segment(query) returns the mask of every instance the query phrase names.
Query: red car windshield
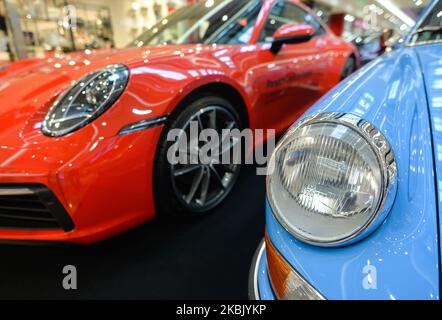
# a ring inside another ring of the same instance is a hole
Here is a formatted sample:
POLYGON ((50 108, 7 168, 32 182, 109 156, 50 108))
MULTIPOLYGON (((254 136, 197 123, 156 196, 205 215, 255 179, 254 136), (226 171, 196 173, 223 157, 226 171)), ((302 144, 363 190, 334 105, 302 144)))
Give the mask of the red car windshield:
POLYGON ((128 46, 141 46, 167 44, 192 44, 203 43, 234 44, 246 44, 250 40, 256 20, 259 14, 263 0, 244 1, 242 0, 232 0, 210 1, 210 0, 181 8, 162 20, 144 33, 128 46))

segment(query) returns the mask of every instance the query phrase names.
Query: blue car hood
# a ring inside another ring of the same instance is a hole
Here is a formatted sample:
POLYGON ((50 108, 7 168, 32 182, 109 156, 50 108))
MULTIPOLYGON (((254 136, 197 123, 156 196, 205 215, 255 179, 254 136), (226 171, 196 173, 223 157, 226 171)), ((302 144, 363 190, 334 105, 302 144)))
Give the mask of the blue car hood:
POLYGON ((438 199, 439 221, 439 236, 441 231, 442 213, 442 44, 436 44, 427 46, 417 47, 415 49, 418 55, 421 66, 425 84, 429 110, 431 118, 431 123, 435 164, 437 180, 438 199))
POLYGON ((435 181, 435 167, 439 168, 437 180, 442 182, 442 87, 442 49, 436 46, 427 50, 423 48, 403 48, 377 60, 358 72, 319 101, 306 115, 322 112, 345 112, 359 115, 373 124, 384 133, 392 146, 398 168, 398 191, 394 205, 384 224, 365 240, 350 246, 339 248, 320 248, 303 243, 292 236, 279 224, 269 206, 267 206, 267 226, 269 237, 289 263, 328 299, 439 299, 439 260, 437 199, 435 181), (366 286, 368 280, 375 285, 366 286), (430 100, 428 104, 426 86, 430 100), (438 162, 435 166, 434 154, 438 162), (435 150, 432 143, 433 133, 435 150))

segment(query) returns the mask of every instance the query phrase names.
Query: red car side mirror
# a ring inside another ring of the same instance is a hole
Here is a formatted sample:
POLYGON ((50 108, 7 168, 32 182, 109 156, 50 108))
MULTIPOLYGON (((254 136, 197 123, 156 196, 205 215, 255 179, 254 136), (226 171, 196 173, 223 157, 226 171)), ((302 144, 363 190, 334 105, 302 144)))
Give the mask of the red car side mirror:
POLYGON ((275 54, 278 54, 284 44, 296 44, 306 42, 312 39, 315 33, 315 29, 312 26, 303 24, 285 24, 278 29, 275 33, 273 37, 273 42, 270 50, 275 54))

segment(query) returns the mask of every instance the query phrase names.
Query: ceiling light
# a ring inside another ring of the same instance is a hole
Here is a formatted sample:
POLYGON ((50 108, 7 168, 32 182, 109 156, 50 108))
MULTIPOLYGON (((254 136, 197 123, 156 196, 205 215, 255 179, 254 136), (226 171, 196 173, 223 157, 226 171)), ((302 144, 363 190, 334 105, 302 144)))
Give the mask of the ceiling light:
MULTIPOLYGON (((404 22, 409 26, 414 26, 415 24, 415 20, 414 20, 398 7, 389 0, 375 0, 382 6, 404 22)), ((422 0, 417 0, 420 1, 422 0)))

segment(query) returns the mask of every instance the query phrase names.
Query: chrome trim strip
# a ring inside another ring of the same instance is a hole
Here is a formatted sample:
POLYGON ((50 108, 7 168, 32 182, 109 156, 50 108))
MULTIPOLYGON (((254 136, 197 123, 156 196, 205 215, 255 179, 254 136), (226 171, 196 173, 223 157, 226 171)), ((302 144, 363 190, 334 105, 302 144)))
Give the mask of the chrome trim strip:
POLYGON ((275 217, 282 226, 292 235, 301 241, 315 246, 328 247, 338 247, 352 244, 365 238, 378 228, 384 221, 390 212, 396 198, 398 179, 397 166, 392 148, 386 137, 373 125, 359 116, 353 114, 340 112, 331 112, 329 113, 320 113, 306 118, 296 123, 287 133, 282 139, 276 148, 272 156, 270 163, 275 163, 275 156, 284 144, 299 130, 306 126, 316 123, 333 123, 346 126, 354 130, 364 138, 370 145, 377 156, 382 174, 382 180, 383 186, 382 195, 376 209, 376 213, 372 215, 370 219, 353 234, 341 239, 336 240, 332 242, 320 242, 309 239, 299 234, 291 228, 288 222, 286 222, 285 215, 278 211, 274 201, 269 193, 271 186, 273 175, 268 175, 266 183, 268 201, 275 217))
POLYGON ((0 188, 0 196, 12 196, 27 195, 31 195, 35 193, 31 190, 27 188, 6 188, 4 189, 0 188))
POLYGON ((260 300, 259 287, 258 281, 259 267, 261 260, 265 250, 265 241, 262 241, 262 242, 258 248, 252 263, 250 279, 249 290, 249 299, 252 300, 256 300, 254 301, 260 300))
POLYGON ((414 47, 423 46, 427 45, 438 44, 442 43, 442 40, 431 40, 429 41, 423 41, 418 43, 408 44, 407 43, 407 47, 413 48, 414 47))
MULTIPOLYGON (((259 267, 264 253, 266 249, 266 242, 264 239, 259 246, 256 252, 252 261, 249 277, 249 286, 248 290, 249 294, 249 299, 252 301, 256 301, 261 300, 259 289, 258 276, 259 278, 259 267)), ((274 247, 273 243, 269 240, 271 244, 275 251, 286 264, 292 271, 297 281, 310 290, 312 294, 316 295, 316 300, 321 301, 328 300, 324 296, 305 279, 296 269, 292 267, 282 255, 276 247, 274 247)), ((268 267, 267 268, 267 272, 268 280, 276 298, 278 299, 274 290, 272 281, 270 278, 268 267)))
POLYGON ((146 119, 126 126, 121 129, 118 134, 123 135, 132 133, 152 128, 158 126, 159 126, 165 123, 168 117, 167 115, 151 119, 146 119))

